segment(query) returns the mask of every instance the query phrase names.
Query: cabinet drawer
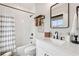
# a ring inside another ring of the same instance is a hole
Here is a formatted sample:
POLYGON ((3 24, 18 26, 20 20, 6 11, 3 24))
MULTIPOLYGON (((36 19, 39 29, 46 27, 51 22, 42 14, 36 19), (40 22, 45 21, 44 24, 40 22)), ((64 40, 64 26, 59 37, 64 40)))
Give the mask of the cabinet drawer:
POLYGON ((48 55, 52 56, 55 55, 57 48, 52 45, 45 43, 47 42, 43 42, 39 40, 37 42, 37 50, 39 50, 36 52, 42 53, 40 52, 39 51, 44 50, 43 51, 43 54, 42 54, 43 56, 47 55, 48 57, 48 55))
POLYGON ((44 54, 43 48, 42 50, 40 47, 36 49, 36 55, 39 56, 43 56, 44 54))

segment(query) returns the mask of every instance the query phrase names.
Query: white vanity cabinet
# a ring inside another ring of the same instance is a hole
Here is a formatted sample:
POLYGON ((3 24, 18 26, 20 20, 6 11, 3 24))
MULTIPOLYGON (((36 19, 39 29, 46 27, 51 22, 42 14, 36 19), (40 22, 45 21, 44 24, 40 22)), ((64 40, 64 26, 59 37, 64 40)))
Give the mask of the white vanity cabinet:
POLYGON ((48 50, 43 49, 45 48, 40 47, 38 48, 37 49, 37 56, 51 56, 53 55, 48 52, 46 51, 48 50))
POLYGON ((42 43, 37 40, 36 41, 36 55, 39 56, 45 56, 47 54, 44 48, 43 49, 41 44, 39 43, 42 43))
POLYGON ((61 51, 63 50, 61 50, 57 47, 46 42, 44 41, 46 40, 36 40, 36 52, 37 56, 54 56, 59 55, 63 55, 65 54, 61 51))
MULTIPOLYGON (((53 42, 40 39, 37 39, 36 42, 36 52, 37 56, 79 56, 79 45, 77 45, 70 43, 65 42, 64 44, 60 45, 57 43, 59 45, 55 45, 53 42)), ((60 41, 59 40, 59 42, 60 42, 60 41)))
POLYGON ((51 48, 54 48, 49 46, 51 45, 49 45, 43 41, 39 40, 36 40, 36 52, 37 56, 51 56, 55 54, 54 51, 56 49, 51 50, 51 48))

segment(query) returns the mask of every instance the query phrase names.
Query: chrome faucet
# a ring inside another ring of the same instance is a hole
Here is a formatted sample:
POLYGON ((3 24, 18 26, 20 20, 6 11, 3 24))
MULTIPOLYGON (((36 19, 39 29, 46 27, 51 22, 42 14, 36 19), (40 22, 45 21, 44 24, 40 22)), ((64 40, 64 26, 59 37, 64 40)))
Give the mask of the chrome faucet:
POLYGON ((55 35, 56 35, 55 38, 58 39, 58 32, 56 30, 55 35))

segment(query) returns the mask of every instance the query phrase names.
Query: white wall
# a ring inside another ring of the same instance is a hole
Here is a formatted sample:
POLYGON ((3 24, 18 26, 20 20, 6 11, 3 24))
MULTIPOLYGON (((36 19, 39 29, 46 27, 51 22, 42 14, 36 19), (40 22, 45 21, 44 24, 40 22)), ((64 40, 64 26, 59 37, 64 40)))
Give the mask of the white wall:
MULTIPOLYGON (((69 9, 69 28, 65 28, 61 29, 60 27, 60 29, 56 29, 50 28, 50 6, 54 4, 42 3, 38 3, 40 4, 36 4, 36 15, 40 15, 39 14, 45 15, 44 27, 44 31, 51 31, 52 32, 52 36, 56 30, 57 32, 58 30, 59 35, 64 36, 68 34, 71 30, 73 18, 76 11, 76 8, 75 10, 76 6, 79 6, 79 4, 75 3, 76 4, 70 4, 69 9)), ((40 39, 44 37, 43 34, 44 33, 40 33, 36 32, 36 35, 38 35, 38 37, 36 37, 40 39)))
MULTIPOLYGON (((33 15, 31 14, 27 13, 17 10, 3 6, 0 5, 0 15, 10 16, 14 17, 15 22, 16 26, 15 25, 16 33, 16 45, 17 47, 21 46, 26 45, 29 43, 29 39, 31 31, 33 30, 32 26, 32 22, 30 21, 34 20, 28 16, 33 15)), ((33 4, 26 4, 25 8, 26 7, 25 9, 28 9, 30 11, 34 11, 34 7, 33 9, 34 5, 35 4, 31 5, 33 4), (32 10, 31 8, 32 6, 32 10)), ((15 5, 13 4, 9 4, 13 6, 15 5)), ((19 4, 14 4, 17 5, 19 4)), ((7 5, 9 5, 8 3, 7 5)), ((20 7, 20 6, 19 5, 19 7, 20 7)), ((23 7, 24 7, 24 6, 23 5, 23 7)), ((22 7, 22 9, 23 9, 23 8, 22 7)))
MULTIPOLYGON (((44 31, 48 31, 52 30, 50 28, 50 6, 54 4, 53 2, 53 4, 45 3, 40 3, 35 5, 36 7, 36 15, 41 15, 39 14, 44 15, 45 15, 44 24, 44 31)), ((37 30, 36 35, 38 35, 38 37, 36 38, 42 39, 43 37, 44 32, 43 33, 39 33, 37 30)))

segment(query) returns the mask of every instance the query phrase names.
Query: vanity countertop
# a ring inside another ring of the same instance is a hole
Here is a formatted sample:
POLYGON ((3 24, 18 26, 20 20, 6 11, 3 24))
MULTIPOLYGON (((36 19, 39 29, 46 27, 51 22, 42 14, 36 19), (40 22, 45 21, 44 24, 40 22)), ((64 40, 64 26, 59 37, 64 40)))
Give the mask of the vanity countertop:
POLYGON ((59 50, 67 54, 68 55, 79 55, 79 44, 74 44, 70 42, 68 42, 61 40, 59 40, 55 39, 57 40, 53 39, 51 39, 55 41, 53 42, 54 41, 44 39, 37 39, 37 41, 42 41, 39 43, 47 45, 43 47, 48 47, 51 52, 53 49, 52 47, 55 47, 56 50, 59 50), (55 43, 53 43, 56 41, 59 41, 55 43), (61 43, 58 43, 59 42, 61 43))

